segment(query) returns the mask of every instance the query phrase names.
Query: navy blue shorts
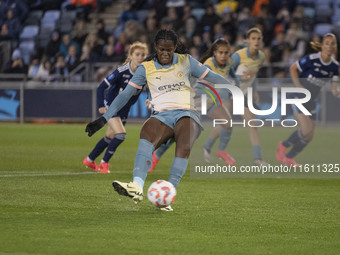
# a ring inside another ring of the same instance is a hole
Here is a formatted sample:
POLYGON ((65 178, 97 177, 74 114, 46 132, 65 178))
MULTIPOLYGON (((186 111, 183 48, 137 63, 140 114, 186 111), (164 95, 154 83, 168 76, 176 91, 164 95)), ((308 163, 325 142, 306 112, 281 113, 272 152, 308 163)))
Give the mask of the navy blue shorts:
MULTIPOLYGON (((310 119, 315 120, 317 119, 317 112, 316 108, 317 104, 316 99, 311 98, 310 101, 307 102, 302 105, 313 115, 310 115, 308 116, 310 119)), ((299 93, 292 93, 287 95, 287 98, 292 99, 297 99, 301 98, 302 95, 299 93)), ((293 104, 292 103, 291 108, 294 114, 299 114, 303 113, 300 109, 293 104)))
MULTIPOLYGON (((123 125, 125 126, 125 125, 127 121, 128 116, 130 108, 128 109, 127 109, 123 107, 117 114, 111 117, 111 118, 120 117, 123 125)), ((108 109, 109 105, 105 105, 106 109, 108 109)))
MULTIPOLYGON (((312 100, 311 100, 307 102, 302 105, 313 115, 308 116, 310 119, 315 120, 317 119, 317 114, 316 105, 317 105, 316 101, 312 100)), ((299 109, 299 108, 294 105, 291 105, 293 113, 296 114, 304 113, 299 109)))

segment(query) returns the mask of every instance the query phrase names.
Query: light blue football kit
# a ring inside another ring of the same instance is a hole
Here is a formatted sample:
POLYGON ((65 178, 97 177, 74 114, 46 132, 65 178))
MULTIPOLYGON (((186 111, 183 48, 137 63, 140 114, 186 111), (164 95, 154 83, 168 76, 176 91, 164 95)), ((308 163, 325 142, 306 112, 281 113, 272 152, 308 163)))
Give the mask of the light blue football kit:
MULTIPOLYGON (((155 57, 153 60, 143 62, 137 69, 125 90, 117 96, 106 112, 103 117, 107 120, 118 112, 125 104, 129 99, 133 95, 140 89, 147 85, 151 95, 151 103, 155 112, 151 117, 155 117, 167 125, 171 128, 176 124, 173 120, 175 118, 179 119, 185 116, 189 117, 198 116, 194 119, 200 126, 200 120, 194 105, 193 94, 191 84, 192 77, 205 79, 212 83, 223 84, 228 84, 229 82, 221 76, 210 71, 209 69, 187 54, 180 54, 174 53, 171 65, 161 65, 155 57)), ((138 184, 142 189, 152 160, 152 154, 155 148, 152 143, 144 139, 140 139, 138 149, 136 155, 133 176, 133 182, 138 184)), ((188 164, 188 159, 175 157, 171 167, 169 181, 176 187, 184 174, 188 164)))
MULTIPOLYGON (((233 60, 233 68, 235 71, 236 76, 239 80, 239 86, 242 91, 246 95, 249 87, 254 87, 256 77, 249 79, 245 80, 241 80, 241 77, 244 73, 249 72, 257 73, 261 67, 264 61, 265 57, 264 53, 259 50, 257 56, 254 58, 252 58, 248 47, 246 47, 235 52, 231 57, 233 60)), ((254 158, 254 160, 262 160, 262 151, 260 145, 254 145, 252 147, 254 158)))

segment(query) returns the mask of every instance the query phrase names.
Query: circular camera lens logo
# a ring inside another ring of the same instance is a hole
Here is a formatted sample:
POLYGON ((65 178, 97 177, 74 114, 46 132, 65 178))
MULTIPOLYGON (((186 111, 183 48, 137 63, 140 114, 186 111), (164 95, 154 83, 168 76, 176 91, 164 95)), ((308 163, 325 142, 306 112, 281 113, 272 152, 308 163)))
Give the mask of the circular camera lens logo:
POLYGON ((180 72, 177 73, 177 75, 179 78, 183 78, 184 77, 184 73, 180 71, 180 72))

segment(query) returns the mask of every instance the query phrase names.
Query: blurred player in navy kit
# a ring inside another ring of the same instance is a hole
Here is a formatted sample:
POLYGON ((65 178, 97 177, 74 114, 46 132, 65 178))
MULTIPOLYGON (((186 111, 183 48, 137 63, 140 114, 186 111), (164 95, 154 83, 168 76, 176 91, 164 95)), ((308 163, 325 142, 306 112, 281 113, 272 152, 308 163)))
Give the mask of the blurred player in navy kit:
MULTIPOLYGON (((95 171, 99 171, 102 173, 110 173, 109 166, 109 161, 120 144, 125 140, 126 134, 125 125, 128 114, 131 107, 137 100, 142 90, 140 90, 134 95, 133 95, 124 107, 108 120, 108 127, 105 135, 97 144, 89 155, 83 160, 83 164, 95 171), (98 167, 95 160, 106 148, 106 152, 98 167)), ((142 62, 148 54, 148 49, 146 44, 138 42, 135 42, 130 46, 127 59, 123 65, 119 67, 107 77, 103 81, 99 86, 97 90, 97 101, 99 108, 99 113, 104 114, 114 99, 124 90, 137 68, 142 62), (108 89, 108 92, 105 94, 108 89)))
MULTIPOLYGON (((295 105, 293 108, 294 116, 299 125, 299 129, 292 133, 290 137, 286 140, 279 142, 276 154, 277 160, 287 165, 298 166, 300 165, 295 162, 294 158, 298 153, 302 151, 313 138, 315 128, 316 112, 316 100, 322 87, 330 83, 332 84, 332 93, 335 97, 340 98, 340 92, 338 87, 339 79, 339 64, 333 57, 337 51, 337 41, 334 34, 329 33, 323 36, 322 43, 310 42, 314 50, 318 51, 318 53, 311 54, 304 57, 295 63, 290 68, 290 73, 295 86, 299 88, 304 88, 310 91, 311 95, 310 101, 304 104, 305 108, 313 115, 308 116, 303 114, 295 105), (286 155, 286 150, 290 147, 292 147, 288 153, 286 155)), ((298 94, 292 96, 298 98, 298 94)))

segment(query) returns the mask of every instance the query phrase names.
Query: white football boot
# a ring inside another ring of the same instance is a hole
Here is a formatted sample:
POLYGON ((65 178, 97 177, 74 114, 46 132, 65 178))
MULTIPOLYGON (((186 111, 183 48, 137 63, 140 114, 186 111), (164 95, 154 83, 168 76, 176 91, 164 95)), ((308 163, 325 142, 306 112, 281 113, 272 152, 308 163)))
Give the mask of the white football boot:
POLYGON ((118 181, 114 181, 112 184, 114 188, 114 189, 118 194, 129 197, 133 199, 135 203, 137 203, 143 200, 143 193, 138 185, 132 182, 127 183, 118 181))

